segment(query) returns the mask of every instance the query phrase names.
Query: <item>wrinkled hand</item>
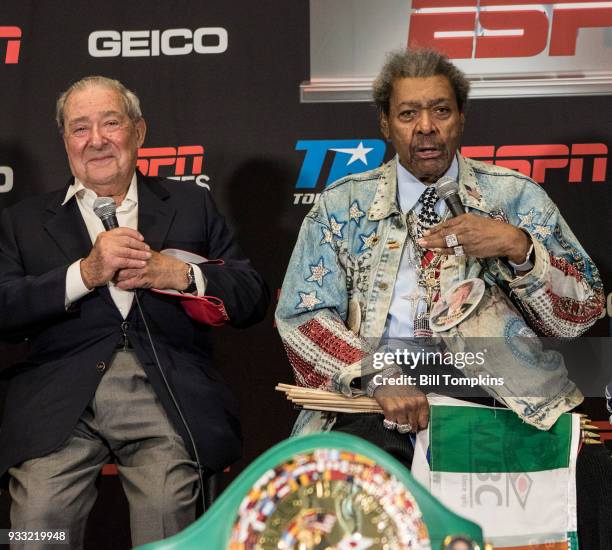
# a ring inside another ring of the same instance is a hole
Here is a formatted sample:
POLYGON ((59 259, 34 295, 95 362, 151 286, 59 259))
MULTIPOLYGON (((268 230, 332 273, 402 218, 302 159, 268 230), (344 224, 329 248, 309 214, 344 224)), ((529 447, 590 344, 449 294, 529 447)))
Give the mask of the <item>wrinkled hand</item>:
POLYGON ((454 255, 454 249, 447 247, 445 236, 455 233, 459 245, 463 246, 464 252, 467 256, 482 258, 497 257, 507 257, 515 263, 519 264, 524 261, 531 243, 527 234, 515 226, 486 217, 469 213, 452 218, 437 225, 423 233, 423 238, 417 241, 419 245, 444 255, 454 255))
POLYGON ((127 268, 136 269, 143 268, 151 256, 148 245, 144 242, 144 238, 138 231, 125 227, 122 227, 99 233, 93 247, 88 256, 80 262, 81 277, 88 289, 106 285, 115 275, 118 270, 127 268))
POLYGON ((122 289, 127 290, 138 288, 152 288, 182 290, 188 287, 187 272, 188 267, 186 263, 178 259, 152 250, 150 257, 143 267, 137 268, 131 267, 119 270, 115 278, 116 286, 122 289))
POLYGON ((404 385, 381 385, 375 391, 373 396, 383 410, 384 415, 386 419, 401 424, 411 424, 413 432, 427 427, 429 420, 429 404, 425 395, 416 388, 404 385))

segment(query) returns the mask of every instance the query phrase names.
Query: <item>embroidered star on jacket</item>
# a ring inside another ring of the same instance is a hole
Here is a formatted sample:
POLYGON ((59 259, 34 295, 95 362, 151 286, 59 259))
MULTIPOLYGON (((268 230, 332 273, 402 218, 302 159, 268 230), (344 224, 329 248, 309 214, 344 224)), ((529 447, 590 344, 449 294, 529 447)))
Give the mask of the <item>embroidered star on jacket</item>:
POLYGON ((360 225, 360 218, 365 216, 365 212, 360 209, 358 201, 354 201, 351 205, 349 212, 349 220, 354 221, 358 225, 360 225))
POLYGON ((312 265, 309 266, 311 271, 311 276, 306 279, 307 282, 315 282, 321 287, 323 284, 323 280, 325 276, 329 274, 332 271, 326 267, 325 267, 323 258, 321 257, 319 260, 318 264, 312 265))
POLYGON ((332 233, 340 238, 342 238, 342 231, 343 227, 345 224, 345 222, 338 222, 334 216, 331 216, 330 221, 330 225, 331 231, 332 233))
POLYGON ((550 236, 552 232, 549 226, 543 225, 534 225, 533 233, 535 235, 543 240, 547 238, 546 237, 550 236))
POLYGON ((324 302, 316 297, 316 291, 310 292, 312 293, 299 292, 300 302, 296 307, 296 309, 304 308, 310 311, 312 311, 316 305, 323 303, 324 302))
POLYGON ((329 244, 333 249, 333 235, 331 230, 325 227, 322 228, 323 237, 321 241, 320 240, 320 245, 324 245, 329 244))
POLYGON ((524 227, 528 227, 532 225, 536 214, 536 212, 534 208, 533 208, 526 214, 517 213, 520 220, 520 225, 524 227))
POLYGON ((361 234, 359 236, 362 241, 362 245, 361 246, 360 251, 371 249, 378 241, 378 237, 374 229, 369 235, 361 234))

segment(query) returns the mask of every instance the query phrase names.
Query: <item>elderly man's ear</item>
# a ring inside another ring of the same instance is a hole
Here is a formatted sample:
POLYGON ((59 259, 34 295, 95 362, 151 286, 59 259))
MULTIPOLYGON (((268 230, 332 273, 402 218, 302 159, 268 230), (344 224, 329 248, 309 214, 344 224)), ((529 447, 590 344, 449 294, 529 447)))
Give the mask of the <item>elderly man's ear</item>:
POLYGON ((380 114, 379 119, 380 129, 382 134, 386 141, 390 142, 389 128, 388 119, 387 115, 384 112, 380 114))
POLYGON ((137 141, 138 147, 141 147, 144 142, 147 128, 145 120, 141 117, 135 124, 136 131, 137 135, 137 141))

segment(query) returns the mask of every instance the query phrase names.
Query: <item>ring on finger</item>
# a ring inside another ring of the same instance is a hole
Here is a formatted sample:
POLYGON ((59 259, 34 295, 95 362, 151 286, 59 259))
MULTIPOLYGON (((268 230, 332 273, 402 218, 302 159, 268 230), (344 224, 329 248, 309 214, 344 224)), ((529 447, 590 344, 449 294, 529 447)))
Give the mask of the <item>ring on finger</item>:
POLYGON ((445 238, 446 243, 448 248, 456 247, 459 243, 456 234, 453 233, 448 235, 445 238))
POLYGON ((455 257, 456 256, 464 256, 465 254, 463 247, 464 246, 458 245, 460 246, 454 246, 453 248, 455 257))
POLYGON ((397 424, 395 421, 392 421, 385 418, 383 421, 383 427, 389 430, 393 430, 396 428, 397 424))
POLYGON ((397 424, 396 428, 397 430, 400 434, 404 434, 412 431, 412 426, 409 422, 405 424, 397 424))

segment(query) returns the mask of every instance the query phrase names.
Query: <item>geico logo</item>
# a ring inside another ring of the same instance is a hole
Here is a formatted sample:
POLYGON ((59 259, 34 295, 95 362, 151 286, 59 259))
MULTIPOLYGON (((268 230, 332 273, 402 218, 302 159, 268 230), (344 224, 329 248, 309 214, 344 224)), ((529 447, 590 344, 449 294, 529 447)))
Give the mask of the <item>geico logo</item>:
POLYGON ((228 34, 226 29, 219 27, 203 27, 193 31, 184 28, 176 29, 169 29, 164 31, 156 30, 128 31, 101 30, 92 32, 89 36, 88 43, 89 54, 94 57, 146 57, 164 55, 170 56, 187 55, 193 52, 200 54, 217 54, 225 52, 228 46, 228 34))
POLYGON ((409 47, 431 47, 443 51, 453 59, 531 57, 539 54, 548 48, 548 56, 575 56, 579 30, 589 28, 605 28, 612 25, 612 2, 585 0, 564 0, 552 2, 543 2, 537 0, 446 0, 413 0, 408 42, 409 47))
POLYGON ((14 175, 12 168, 8 166, 0 166, 0 193, 5 193, 11 191, 13 187, 14 175))
POLYGON ((512 145, 504 145, 497 148, 493 145, 485 146, 465 146, 461 148, 462 155, 485 162, 509 168, 520 172, 540 183, 544 183, 548 169, 564 169, 569 167, 568 183, 582 183, 585 179, 585 159, 592 162, 591 176, 589 181, 599 183, 606 181, 608 147, 602 143, 577 143, 570 146, 562 144, 512 145))
POLYGON ((4 60, 5 64, 18 64, 20 45, 20 39, 22 35, 20 27, 10 26, 0 26, 0 39, 4 38, 8 39, 6 43, 6 51, 4 60))

